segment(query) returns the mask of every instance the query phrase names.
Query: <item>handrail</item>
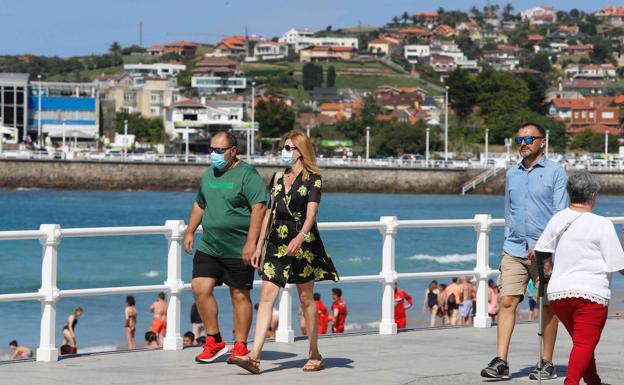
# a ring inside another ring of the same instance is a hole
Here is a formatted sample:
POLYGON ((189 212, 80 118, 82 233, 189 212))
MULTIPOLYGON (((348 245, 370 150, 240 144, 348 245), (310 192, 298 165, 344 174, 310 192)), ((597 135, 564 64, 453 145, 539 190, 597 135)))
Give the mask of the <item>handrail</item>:
MULTIPOLYGON (((191 284, 182 281, 181 272, 182 239, 187 228, 182 220, 167 220, 164 226, 77 228, 62 229, 59 224, 42 224, 39 230, 11 231, 0 231, 0 240, 39 240, 43 246, 41 288, 36 292, 0 294, 0 302, 35 300, 41 301, 40 342, 37 351, 37 361, 50 362, 59 360, 55 340, 56 303, 64 298, 114 294, 166 291, 170 296, 167 312, 168 326, 163 348, 167 350, 182 350, 181 325, 181 304, 182 292, 191 289, 191 284), (62 238, 113 236, 127 236, 131 235, 163 235, 168 239, 167 278, 163 284, 153 285, 92 288, 61 290, 57 289, 57 262, 59 246, 62 238)), ((400 220, 396 217, 381 217, 378 221, 318 223, 318 228, 324 231, 353 230, 376 230, 381 232, 382 239, 381 270, 379 274, 341 277, 342 283, 379 282, 383 283, 382 298, 382 315, 379 334, 396 334, 397 329, 394 317, 394 283, 398 280, 450 277, 463 275, 474 276, 477 281, 477 300, 474 327, 485 328, 490 326, 490 318, 487 313, 488 279, 499 273, 489 267, 489 237, 492 227, 504 226, 504 219, 492 219, 490 215, 480 214, 470 219, 400 220), (473 270, 421 272, 397 272, 395 266, 395 241, 397 232, 401 229, 416 228, 437 228, 442 227, 456 228, 460 227, 476 229, 476 265, 473 270)), ((281 294, 279 305, 280 320, 276 336, 276 342, 294 342, 294 331, 292 325, 292 285, 286 285, 281 294)), ((613 223, 624 224, 624 217, 610 217, 613 223)), ((253 286, 258 287, 263 283, 256 279, 253 286)), ((333 282, 319 282, 324 285, 333 282)))

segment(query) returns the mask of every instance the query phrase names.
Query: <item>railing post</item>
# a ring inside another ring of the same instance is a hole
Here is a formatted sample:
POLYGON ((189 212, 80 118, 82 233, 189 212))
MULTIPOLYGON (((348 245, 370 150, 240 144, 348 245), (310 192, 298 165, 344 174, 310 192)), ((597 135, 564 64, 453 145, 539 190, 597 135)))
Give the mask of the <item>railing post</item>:
POLYGON ((170 295, 167 311, 167 329, 163 344, 163 350, 180 350, 184 347, 180 332, 181 326, 181 302, 184 282, 182 280, 181 258, 182 246, 185 225, 183 220, 167 220, 165 224, 170 230, 166 236, 168 240, 168 261, 167 280, 163 283, 168 286, 168 290, 170 295))
POLYGON ((281 293, 279 307, 279 319, 278 328, 276 332, 276 342, 289 343, 294 343, 294 331, 292 325, 292 286, 287 283, 281 293))
POLYGON ((382 255, 382 270, 380 274, 383 278, 382 311, 382 316, 379 329, 379 333, 383 335, 397 334, 397 326, 394 317, 394 283, 396 282, 395 259, 395 238, 397 230, 397 217, 393 216, 385 216, 380 218, 380 222, 386 226, 381 230, 383 236, 382 255))
POLYGON ((488 302, 488 280, 491 273, 489 265, 489 234, 491 227, 491 215, 477 214, 474 219, 479 223, 476 225, 477 237, 476 260, 476 266, 474 270, 477 281, 476 315, 474 319, 474 327, 479 328, 487 328, 491 326, 491 320, 488 314, 487 308, 488 302))
POLYGON ((42 362, 52 362, 58 360, 58 350, 55 345, 55 338, 56 304, 59 298, 59 291, 57 287, 57 264, 58 248, 61 237, 60 226, 56 224, 45 224, 40 226, 40 230, 47 234, 41 239, 42 249, 42 274, 41 287, 38 292, 42 295, 41 306, 40 341, 36 356, 36 360, 42 362))

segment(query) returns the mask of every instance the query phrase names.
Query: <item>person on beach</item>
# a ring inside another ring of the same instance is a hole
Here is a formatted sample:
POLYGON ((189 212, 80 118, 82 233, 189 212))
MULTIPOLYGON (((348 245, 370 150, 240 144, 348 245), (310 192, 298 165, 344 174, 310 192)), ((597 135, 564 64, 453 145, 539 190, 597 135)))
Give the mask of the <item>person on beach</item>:
POLYGON ((136 347, 135 335, 136 331, 137 311, 135 305, 135 297, 130 295, 126 297, 126 307, 124 311, 124 317, 125 319, 124 328, 127 341, 128 349, 135 349, 136 347))
MULTIPOLYGON (((278 310, 274 308, 272 314, 272 316, 269 328, 267 331, 266 337, 267 339, 272 338, 274 338, 277 331, 277 329, 279 325, 279 314, 278 310)), ((257 302, 254 306, 254 308, 257 312, 259 308, 259 304, 257 302)))
POLYGON ((538 320, 539 311, 535 297, 534 287, 532 279, 530 280, 527 286, 526 296, 528 300, 529 305, 528 318, 529 321, 538 320))
POLYGON ((339 288, 332 288, 332 297, 333 301, 332 308, 332 315, 330 320, 332 321, 332 333, 338 334, 339 333, 344 333, 346 318, 348 314, 348 310, 347 306, 345 302, 342 298, 342 290, 339 288))
POLYGON ((159 292, 156 299, 150 307, 150 312, 154 313, 151 325, 149 330, 155 333, 158 337, 158 343, 162 346, 164 337, 166 332, 167 307, 167 303, 165 300, 165 292, 159 292))
POLYGON ((188 331, 184 334, 183 339, 183 346, 190 346, 194 344, 195 342, 195 335, 192 331, 188 331))
POLYGON ((192 332, 196 338, 206 335, 206 331, 202 320, 197 307, 196 303, 193 303, 191 307, 190 314, 190 320, 192 327, 192 332))
POLYGON ((316 219, 321 199, 322 184, 320 171, 316 165, 316 158, 311 141, 306 135, 298 131, 292 131, 286 135, 282 152, 282 160, 288 165, 284 172, 277 172, 273 175, 269 188, 271 195, 271 209, 265 216, 262 234, 253 257, 253 267, 262 268, 262 286, 252 351, 248 355, 233 358, 233 362, 252 373, 256 374, 260 373, 260 358, 266 334, 269 327, 275 301, 280 291, 287 283, 296 285, 302 310, 305 320, 309 345, 308 360, 303 367, 303 371, 318 371, 323 369, 323 362, 318 347, 318 311, 313 295, 314 282, 327 280, 338 281, 338 275, 331 259, 326 251, 317 228, 316 219), (267 238, 264 261, 262 261, 262 250, 267 238))
POLYGON ((578 385, 582 378, 589 385, 602 384, 596 368, 594 353, 607 319, 609 301, 611 297, 611 276, 615 271, 624 274, 624 252, 613 224, 609 219, 592 213, 600 187, 597 177, 586 171, 581 171, 570 176, 566 187, 571 201, 570 207, 552 216, 535 247, 536 252, 552 253, 552 260, 547 259, 543 266, 546 273, 552 264, 552 272, 547 291, 547 295, 551 307, 572 338, 573 345, 570 355, 564 385, 578 385))
POLYGON ((447 300, 447 309, 448 315, 450 319, 450 325, 454 326, 460 324, 460 319, 459 308, 462 301, 462 290, 459 284, 457 283, 458 281, 457 277, 453 277, 450 284, 445 288, 447 300))
POLYGON ((426 313, 427 309, 429 309, 430 315, 430 327, 435 327, 436 321, 438 314, 439 309, 438 298, 439 294, 438 283, 436 280, 432 280, 426 289, 424 294, 424 298, 422 308, 422 312, 426 313))
POLYGON ((394 287, 394 302, 395 300, 394 315, 395 321, 397 325, 397 328, 402 329, 407 327, 407 323, 406 310, 412 307, 413 303, 412 297, 406 292, 398 288, 398 284, 395 282, 394 287))
POLYGON ((78 320, 83 314, 83 309, 80 307, 76 307, 72 313, 68 316, 67 321, 63 328, 63 341, 62 345, 66 345, 69 344, 72 348, 77 349, 76 337, 75 332, 75 328, 78 322, 78 320))
POLYGON ((145 339, 147 343, 145 347, 145 348, 150 349, 156 349, 160 347, 161 346, 158 341, 158 336, 155 332, 149 331, 145 333, 145 339))
MULTIPOLYGON (((536 123, 525 123, 520 126, 515 140, 522 160, 507 170, 505 188, 505 237, 498 281, 500 300, 497 328, 497 355, 481 372, 481 377, 492 378, 509 378, 509 365, 507 361, 510 343, 516 320, 516 310, 526 290, 529 279, 533 280, 537 289, 540 283, 533 249, 537 240, 553 215, 567 207, 569 200, 566 190, 567 177, 564 169, 555 162, 548 160, 544 154, 545 140, 545 130, 536 123)), ((546 300, 543 312, 544 327, 543 332, 543 365, 537 365, 529 377, 533 379, 538 379, 538 366, 542 368, 541 379, 553 379, 557 377, 556 369, 552 362, 556 338, 558 321, 546 300)))
POLYGON ((193 259, 192 284, 193 295, 206 330, 207 336, 202 352, 194 358, 199 363, 209 363, 228 351, 221 335, 218 320, 218 305, 213 293, 214 288, 223 284, 228 286, 233 310, 235 342, 228 363, 234 357, 248 354, 247 339, 253 316, 253 307, 250 294, 253 284, 254 269, 251 265, 252 259, 260 234, 262 223, 266 210, 267 197, 265 184, 255 168, 237 157, 237 140, 231 132, 222 131, 212 136, 210 147, 211 166, 204 172, 196 198, 193 204, 184 241, 184 250, 192 255, 195 241, 195 232, 201 223, 203 232, 193 259))
POLYGON ((17 341, 15 340, 14 340, 9 343, 9 347, 12 352, 11 357, 11 359, 25 359, 32 358, 33 356, 33 350, 25 346, 19 346, 17 341))
POLYGON ((466 325, 470 325, 472 322, 473 300, 473 285, 465 275, 460 278, 460 286, 462 294, 462 301, 459 307, 460 324, 466 325))
POLYGON ((498 288, 493 280, 489 278, 488 283, 488 302, 487 307, 488 315, 490 316, 492 323, 496 322, 496 318, 499 310, 499 299, 498 288))
POLYGON ((317 307, 318 319, 318 334, 327 334, 328 330, 329 317, 329 313, 326 305, 322 302, 320 293, 314 293, 313 296, 317 307))
POLYGON ((449 314, 447 306, 448 306, 447 297, 447 293, 446 288, 449 286, 446 284, 440 284, 438 292, 438 314, 440 317, 444 326, 446 326, 450 324, 449 314))

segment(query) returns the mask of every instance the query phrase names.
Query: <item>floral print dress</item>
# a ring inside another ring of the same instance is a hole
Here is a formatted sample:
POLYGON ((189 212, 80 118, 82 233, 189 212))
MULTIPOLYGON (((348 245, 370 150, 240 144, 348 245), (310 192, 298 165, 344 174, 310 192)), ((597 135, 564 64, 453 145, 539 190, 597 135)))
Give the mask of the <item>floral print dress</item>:
POLYGON ((304 180, 303 172, 300 172, 287 193, 282 172, 274 174, 271 182, 270 189, 273 214, 273 222, 269 230, 265 259, 263 264, 262 273, 263 280, 270 281, 283 288, 286 283, 297 284, 313 281, 329 280, 338 281, 339 277, 334 266, 323 245, 316 223, 305 237, 298 254, 294 256, 287 255, 287 249, 290 242, 299 234, 306 219, 308 201, 320 203, 321 195, 321 178, 319 174, 308 173, 308 177, 304 180))

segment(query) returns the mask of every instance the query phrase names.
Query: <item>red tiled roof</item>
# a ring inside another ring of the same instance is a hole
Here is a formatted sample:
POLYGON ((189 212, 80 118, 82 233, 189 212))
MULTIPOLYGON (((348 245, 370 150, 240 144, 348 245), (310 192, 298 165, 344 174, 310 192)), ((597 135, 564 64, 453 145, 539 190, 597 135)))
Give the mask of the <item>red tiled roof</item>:
POLYGON ((618 6, 620 7, 613 6, 612 6, 601 9, 598 13, 605 15, 609 17, 624 17, 624 7, 618 6))
POLYGON ((528 40, 531 41, 540 41, 544 39, 544 36, 539 34, 529 34, 528 36, 528 40))
POLYGON ((430 34, 430 32, 424 29, 420 28, 404 28, 399 31, 400 34, 407 34, 422 35, 426 35, 430 34))
POLYGON ((415 15, 418 17, 438 17, 438 13, 436 12, 422 12, 415 15))
POLYGON ((554 98, 550 101, 558 108, 583 109, 595 107, 605 107, 610 105, 614 102, 614 98, 606 96, 607 97, 598 97, 576 98, 554 98))
POLYGON ((620 104, 624 104, 624 95, 620 95, 615 98, 614 103, 619 105, 620 104))
POLYGON ((453 28, 450 26, 446 24, 442 24, 440 25, 434 29, 433 33, 435 34, 448 35, 456 35, 457 31, 453 28))
POLYGON ((608 131, 610 134, 617 135, 621 135, 621 131, 618 127, 609 126, 598 124, 590 125, 576 126, 568 125, 567 129, 568 133, 575 134, 583 131, 589 128, 593 132, 603 134, 608 131))
POLYGON ((236 66, 236 62, 233 60, 226 57, 223 57, 216 56, 212 57, 207 57, 201 58, 203 59, 196 63, 196 66, 200 67, 205 66, 222 66, 226 67, 231 66, 236 66))
POLYGON ((163 45, 153 45, 148 48, 147 47, 147 51, 157 51, 164 50, 165 46, 163 45))
POLYGON ((394 40, 395 39, 383 38, 379 38, 372 40, 367 44, 381 44, 396 45, 399 43, 394 40))

